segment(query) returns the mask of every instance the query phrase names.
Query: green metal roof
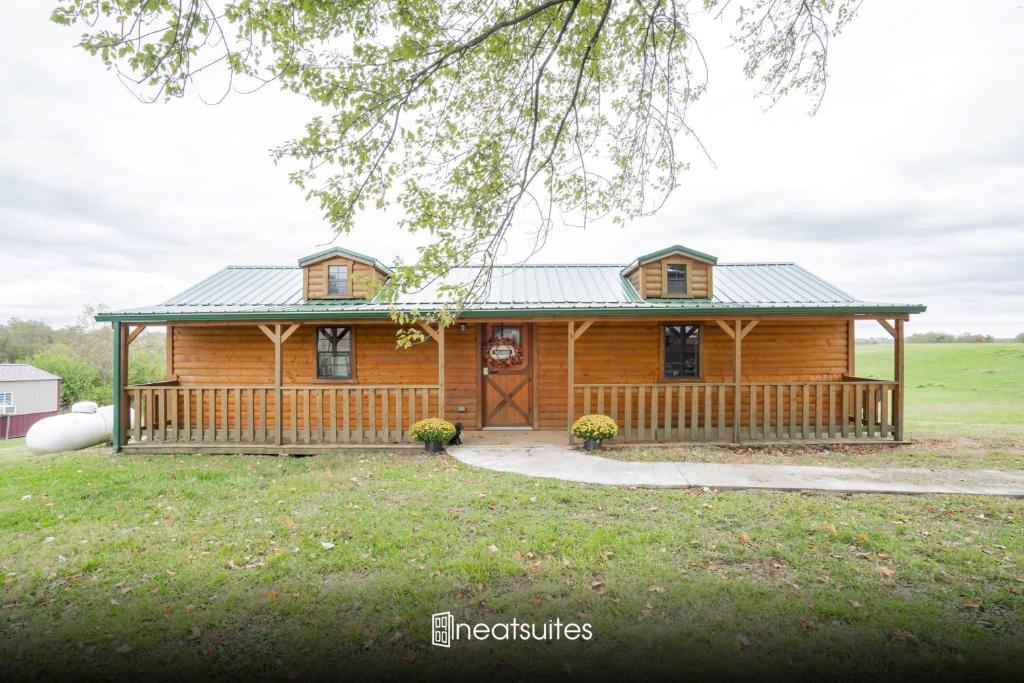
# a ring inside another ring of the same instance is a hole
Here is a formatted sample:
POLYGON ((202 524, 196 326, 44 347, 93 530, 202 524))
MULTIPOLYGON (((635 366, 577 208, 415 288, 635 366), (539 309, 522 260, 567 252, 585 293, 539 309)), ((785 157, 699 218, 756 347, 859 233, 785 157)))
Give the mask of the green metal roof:
MULTIPOLYGON (((537 264, 493 267, 486 290, 462 313, 466 317, 484 317, 497 315, 570 316, 724 314, 899 314, 924 312, 924 305, 861 302, 793 263, 722 263, 715 267, 713 299, 642 299, 622 273, 622 264, 537 264)), ((391 312, 388 304, 377 300, 303 300, 302 295, 302 268, 284 266, 230 266, 218 272, 162 304, 108 312, 98 315, 96 320, 146 321, 299 318, 387 318, 391 312)), ((420 291, 403 294, 395 305, 402 310, 432 311, 446 304, 438 281, 420 291)), ((468 282, 479 272, 476 267, 454 269, 445 282, 468 282)))
POLYGON ((387 274, 391 273, 391 269, 373 257, 337 246, 333 246, 324 250, 306 256, 299 259, 298 263, 300 267, 304 266, 316 261, 335 256, 341 256, 364 262, 387 274))

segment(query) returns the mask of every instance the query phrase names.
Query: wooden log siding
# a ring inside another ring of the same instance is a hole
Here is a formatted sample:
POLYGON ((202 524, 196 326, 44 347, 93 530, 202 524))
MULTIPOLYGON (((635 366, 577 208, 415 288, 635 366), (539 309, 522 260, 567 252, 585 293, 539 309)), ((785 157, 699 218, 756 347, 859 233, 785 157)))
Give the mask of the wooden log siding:
MULTIPOLYGON (((847 367, 846 321, 839 319, 782 321, 762 320, 742 341, 742 382, 838 382, 846 376, 847 367)), ((662 325, 673 320, 626 322, 595 322, 575 343, 575 384, 650 384, 665 383, 662 377, 662 325)), ((567 421, 567 345, 566 322, 538 323, 540 394, 540 427, 544 429, 563 429, 567 421)), ((712 321, 702 324, 703 382, 708 384, 733 383, 734 348, 732 339, 712 321)), ((575 405, 577 412, 582 404, 582 395, 577 391, 575 405)), ((732 393, 726 403, 730 415, 733 410, 732 393)))
MULTIPOLYGON (((252 385, 272 385, 274 381, 274 346, 254 324, 234 326, 175 326, 174 373, 181 384, 252 385)), ((395 325, 353 325, 354 345, 353 384, 368 385, 438 385, 438 345, 430 339, 409 349, 396 349, 395 344, 395 325)), ((317 383, 314 352, 316 324, 304 324, 282 345, 284 386, 304 386, 317 383)), ((326 387, 341 385, 336 381, 323 381, 326 387)))
MULTIPOLYGON (((276 391, 275 386, 233 385, 206 385, 184 386, 142 385, 128 388, 127 393, 133 416, 128 435, 134 443, 186 443, 205 444, 236 443, 273 445, 277 438, 276 391)), ((338 386, 286 386, 283 391, 280 445, 316 444, 402 443, 411 441, 408 428, 417 420, 436 415, 439 407, 439 387, 435 385, 389 385, 336 387, 338 386)))

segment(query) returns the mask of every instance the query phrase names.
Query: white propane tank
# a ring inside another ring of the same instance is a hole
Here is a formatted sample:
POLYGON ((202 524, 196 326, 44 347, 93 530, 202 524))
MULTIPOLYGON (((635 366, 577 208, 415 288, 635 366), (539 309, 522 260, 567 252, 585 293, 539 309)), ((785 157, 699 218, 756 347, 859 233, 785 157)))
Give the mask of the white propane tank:
POLYGON ((49 453, 82 449, 110 440, 112 436, 114 411, 113 406, 98 407, 95 402, 80 402, 72 405, 72 412, 43 419, 31 426, 26 436, 26 446, 35 453, 49 453))

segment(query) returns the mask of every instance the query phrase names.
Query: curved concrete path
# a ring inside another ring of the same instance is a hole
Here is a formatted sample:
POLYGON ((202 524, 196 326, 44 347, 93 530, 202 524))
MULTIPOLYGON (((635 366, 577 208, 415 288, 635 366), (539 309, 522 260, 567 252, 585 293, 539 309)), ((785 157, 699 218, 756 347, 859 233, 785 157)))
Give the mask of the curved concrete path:
POLYGON ((865 468, 752 464, 724 464, 677 462, 627 462, 590 455, 566 446, 546 446, 520 447, 504 445, 500 446, 462 446, 450 448, 450 453, 459 461, 472 466, 536 477, 605 485, 671 488, 705 487, 723 489, 817 490, 843 492, 918 494, 925 493, 975 494, 1024 497, 1024 471, 968 470, 939 470, 924 468, 865 468))

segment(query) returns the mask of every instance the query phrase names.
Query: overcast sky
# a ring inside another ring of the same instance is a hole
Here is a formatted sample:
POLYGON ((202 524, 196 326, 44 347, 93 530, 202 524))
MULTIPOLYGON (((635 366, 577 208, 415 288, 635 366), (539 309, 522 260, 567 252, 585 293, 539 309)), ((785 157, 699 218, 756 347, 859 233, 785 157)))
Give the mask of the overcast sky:
MULTIPOLYGON (((914 319, 910 330, 969 331, 1009 336, 1024 330, 1024 10, 1019 0, 889 2, 865 0, 860 16, 832 46, 831 84, 819 115, 807 117, 807 101, 797 97, 766 113, 718 35, 703 38, 711 69, 710 93, 693 109, 691 121, 714 157, 714 166, 695 152, 682 186, 659 214, 622 228, 600 222, 581 229, 559 228, 535 262, 620 262, 675 242, 718 255, 721 261, 796 261, 863 300, 926 303, 929 313, 914 319)), ((211 107, 194 99, 149 105, 138 103, 98 61, 73 48, 78 32, 49 23, 47 0, 7 0, 0 34, 0 272, 0 321, 13 316, 67 324, 88 304, 103 303, 114 308, 160 302, 226 264, 289 264, 333 238, 317 211, 271 162, 267 149, 299 133, 308 113, 296 97, 267 89, 211 107)), ((415 257, 414 244, 394 226, 394 215, 368 215, 356 232, 337 243, 385 260, 415 257)), ((861 336, 882 336, 874 323, 858 328, 861 336)))

